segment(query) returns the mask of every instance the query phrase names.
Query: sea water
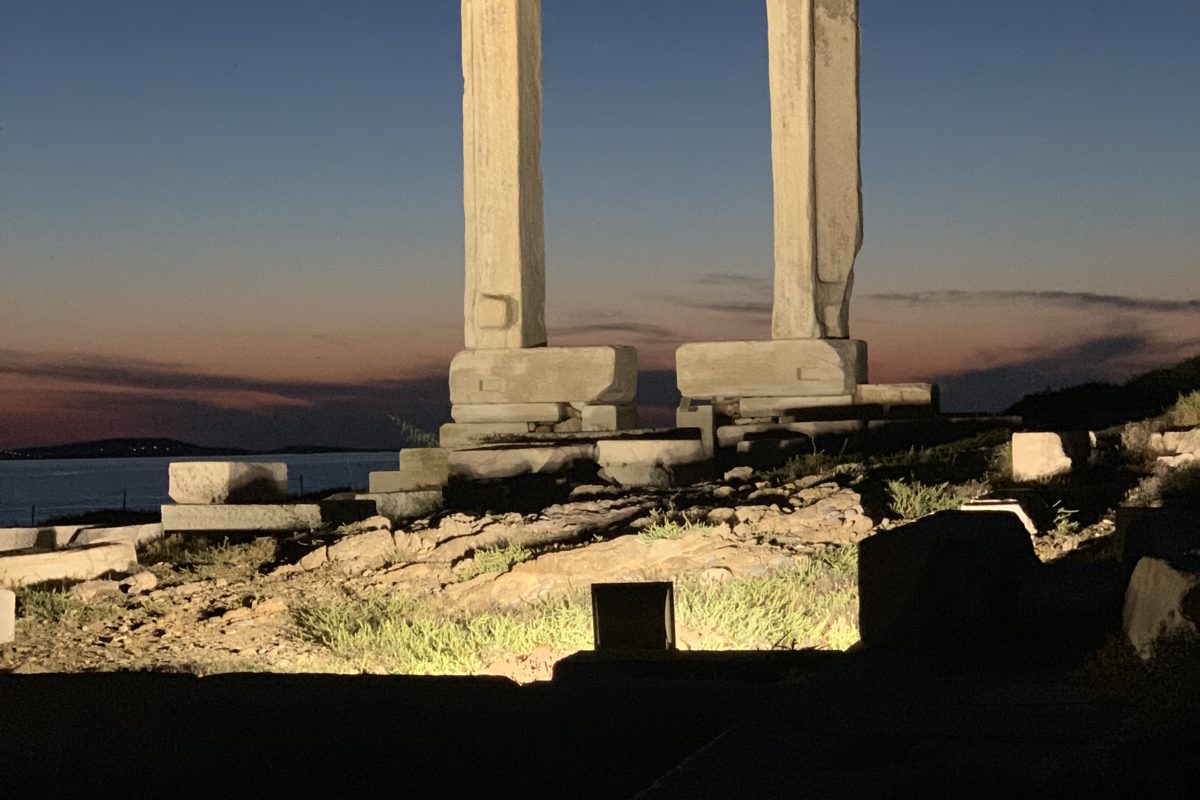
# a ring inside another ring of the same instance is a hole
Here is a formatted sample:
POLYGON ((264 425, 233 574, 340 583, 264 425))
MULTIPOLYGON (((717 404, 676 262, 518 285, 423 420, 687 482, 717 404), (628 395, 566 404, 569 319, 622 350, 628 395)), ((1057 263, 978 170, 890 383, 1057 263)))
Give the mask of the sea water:
POLYGON ((282 462, 288 465, 289 493, 300 494, 339 489, 366 490, 369 472, 398 469, 397 451, 369 453, 330 453, 295 455, 17 460, 0 460, 0 526, 19 526, 35 524, 48 519, 103 509, 154 510, 168 501, 168 464, 180 461, 243 461, 282 462))

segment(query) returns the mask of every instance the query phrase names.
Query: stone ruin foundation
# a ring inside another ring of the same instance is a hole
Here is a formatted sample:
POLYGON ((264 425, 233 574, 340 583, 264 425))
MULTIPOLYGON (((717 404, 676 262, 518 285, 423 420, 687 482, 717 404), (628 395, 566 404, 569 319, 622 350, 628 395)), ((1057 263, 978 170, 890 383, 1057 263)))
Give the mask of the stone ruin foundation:
MULTIPOLYGON (((688 342, 677 350, 678 387, 684 399, 677 414, 677 428, 697 432, 705 457, 759 435, 815 434, 862 429, 869 419, 936 413, 937 389, 927 384, 870 385, 866 342, 849 338, 849 305, 855 259, 862 242, 858 72, 860 42, 857 0, 767 0, 775 237, 774 298, 771 341, 688 342)), ((546 336, 543 190, 540 161, 542 100, 540 0, 462 0, 465 242, 464 350, 453 358, 449 377, 453 421, 440 429, 441 447, 459 451, 503 442, 546 443, 627 437, 637 430, 637 354, 633 348, 617 346, 551 347, 546 336)))

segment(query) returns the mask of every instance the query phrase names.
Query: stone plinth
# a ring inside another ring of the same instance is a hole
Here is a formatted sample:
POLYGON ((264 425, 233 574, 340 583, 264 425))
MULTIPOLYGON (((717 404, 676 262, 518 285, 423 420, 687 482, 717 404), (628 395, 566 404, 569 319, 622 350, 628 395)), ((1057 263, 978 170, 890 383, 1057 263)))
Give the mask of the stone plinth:
POLYGON ((198 504, 260 503, 282 500, 287 494, 287 467, 285 463, 269 462, 231 462, 199 461, 195 462, 178 462, 169 464, 169 497, 177 503, 198 504))
POLYGON ((1012 475, 1014 481, 1024 482, 1041 480, 1071 473, 1073 466, 1086 464, 1094 443, 1094 435, 1087 432, 1056 433, 1052 432, 1017 432, 1012 435, 1011 443, 1012 475))
POLYGON ((1197 638, 1200 621, 1200 570, 1162 560, 1154 558, 1143 558, 1137 564, 1127 589, 1123 611, 1123 628, 1130 643, 1144 660, 1153 657, 1156 647, 1165 640, 1172 638, 1185 638, 1194 642, 1197 638))
POLYGON ((467 350, 456 355, 450 366, 450 394, 454 405, 472 404, 555 403, 618 404, 634 402, 637 386, 637 356, 634 348, 615 346, 593 346, 589 347, 553 347, 505 350, 467 350))
POLYGON ((117 543, 105 543, 45 553, 28 553, 0 556, 0 586, 12 588, 49 581, 68 580, 89 580, 112 572, 125 573, 137 569, 136 551, 132 545, 117 543))
POLYGON ((676 361, 679 390, 687 398, 793 397, 853 395, 859 385, 867 382, 867 358, 866 343, 855 340, 798 340, 708 342, 684 344, 677 350, 676 361))
POLYGON ((14 641, 15 636, 16 600, 15 592, 8 589, 0 589, 0 644, 5 644, 14 641))
POLYGON ((372 501, 343 500, 312 503, 266 505, 262 504, 222 505, 162 505, 162 524, 164 532, 236 532, 240 531, 285 532, 305 531, 361 521, 376 515, 376 505, 372 501))

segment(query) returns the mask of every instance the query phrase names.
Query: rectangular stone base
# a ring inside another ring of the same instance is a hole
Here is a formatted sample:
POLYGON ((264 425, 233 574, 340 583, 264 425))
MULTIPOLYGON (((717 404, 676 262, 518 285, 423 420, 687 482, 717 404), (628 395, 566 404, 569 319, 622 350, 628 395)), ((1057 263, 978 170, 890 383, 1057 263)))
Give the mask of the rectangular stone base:
POLYGON ((828 396, 768 397, 742 397, 719 404, 734 418, 771 418, 790 417, 795 421, 842 418, 873 418, 938 413, 938 392, 936 386, 929 384, 860 384, 854 393, 828 396))
POLYGON ((286 532, 303 531, 361 521, 377 514, 374 501, 341 500, 311 503, 267 505, 255 504, 229 505, 165 505, 161 507, 163 531, 167 533, 183 531, 236 532, 241 531, 286 532))
POLYGON ((630 430, 638 427, 638 410, 636 406, 625 404, 621 405, 586 405, 581 408, 581 427, 583 432, 596 431, 607 431, 630 430))
POLYGON ((527 422, 555 424, 570 417, 570 406, 565 403, 493 403, 491 404, 457 404, 452 407, 451 416, 456 423, 504 423, 527 422))
POLYGON ((705 399, 729 397, 799 397, 853 395, 859 385, 867 382, 867 343, 857 340, 827 339, 798 339, 792 340, 687 343, 678 349, 676 359, 678 386, 683 397, 705 399))
POLYGON ((462 351, 455 356, 450 366, 450 394, 453 405, 487 404, 604 403, 620 404, 632 402, 636 394, 637 374, 637 354, 634 348, 611 346, 588 347, 547 347, 516 349, 483 349, 462 351))

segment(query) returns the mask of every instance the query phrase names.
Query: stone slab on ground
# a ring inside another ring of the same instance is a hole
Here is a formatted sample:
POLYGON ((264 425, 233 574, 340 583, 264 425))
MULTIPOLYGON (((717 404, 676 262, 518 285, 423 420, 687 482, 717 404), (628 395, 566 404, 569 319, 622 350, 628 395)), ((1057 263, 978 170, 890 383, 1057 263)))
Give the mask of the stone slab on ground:
POLYGON ((865 343, 857 340, 805 339, 783 339, 774 341, 699 342, 682 345, 677 352, 678 385, 682 396, 692 398, 748 397, 787 397, 853 394, 858 385, 867 382, 867 352, 865 343))
POLYGON ((596 431, 608 431, 629 430, 637 428, 639 419, 637 406, 629 404, 616 405, 608 404, 606 405, 585 405, 581 410, 581 428, 583 432, 596 431))
POLYGON ((126 543, 138 548, 163 537, 164 533, 162 523, 150 523, 142 525, 110 527, 84 528, 72 539, 71 545, 75 546, 102 543, 126 543))
POLYGON ((449 478, 448 460, 450 451, 442 448, 406 448, 400 451, 399 460, 399 469, 395 471, 370 472, 368 489, 370 493, 384 493, 423 490, 436 490, 445 486, 449 478))
POLYGON ((393 524, 432 515, 443 508, 443 495, 441 489, 399 492, 377 493, 343 493, 330 496, 329 501, 372 503, 376 514, 386 518, 393 524))
POLYGON ((176 462, 169 465, 168 496, 179 504, 209 504, 264 503, 282 500, 287 494, 287 465, 279 462, 234 462, 199 461, 195 462, 176 462))
POLYGON ((1037 536, 1039 532, 1038 527, 1026 509, 1017 500, 999 499, 976 499, 963 504, 959 510, 966 512, 993 512, 1014 514, 1021 522, 1031 536, 1037 536))
POLYGON ((441 449, 454 450, 479 447, 505 440, 510 437, 524 436, 532 433, 533 424, 525 422, 516 423, 446 423, 439 428, 439 443, 441 449))
POLYGON ((450 475, 457 479, 479 480, 500 479, 533 474, 552 474, 568 470, 581 461, 595 461, 597 445, 586 443, 582 444, 545 445, 528 447, 516 446, 501 446, 469 450, 454 451, 449 458, 450 475))
POLYGON ((454 357, 450 369, 450 392, 452 404, 531 403, 631 403, 635 400, 637 384, 637 353, 632 347, 595 346, 591 347, 542 347, 522 349, 465 350, 454 357))
POLYGON ((452 407, 451 416, 455 423, 527 422, 555 424, 570 417, 568 403, 493 403, 491 404, 457 404, 452 407))
POLYGON ((15 615, 16 597, 15 592, 9 589, 0 588, 0 644, 5 644, 14 641, 15 635, 15 615))
POLYGON ((87 580, 100 577, 109 573, 124 573, 138 569, 136 551, 132 545, 120 543, 102 543, 81 547, 43 553, 28 553, 0 556, 0 586, 12 588, 49 581, 66 580, 87 580))
POLYGON ((80 525, 67 525, 65 526, 47 526, 0 529, 0 552, 32 549, 51 550, 68 546, 84 526, 80 525))
POLYGON ((701 440, 603 440, 596 444, 596 460, 608 478, 623 486, 642 486, 665 487, 681 485, 706 476, 711 470, 712 463, 701 440))
POLYGON ((1200 428, 1183 431, 1169 431, 1161 434, 1161 444, 1162 452, 1169 455, 1200 455, 1200 428))
POLYGON ((288 532, 304 531, 361 521, 377 515, 374 501, 350 500, 328 500, 315 503, 280 504, 206 505, 162 505, 162 524, 165 532, 232 532, 243 531, 288 532))
POLYGON ((1156 558, 1143 558, 1137 564, 1126 592, 1123 614, 1123 629, 1130 643, 1143 659, 1151 659, 1163 641, 1172 638, 1185 638, 1193 642, 1197 639, 1200 612, 1200 560, 1187 565, 1156 558))
POLYGON ((1040 565, 1027 530, 1015 514, 979 513, 945 511, 872 536, 859 543, 860 636, 867 645, 905 646, 986 639, 1009 632, 1017 620, 1017 596, 1023 580, 1040 565))
POLYGON ((1074 467, 1086 464, 1094 443, 1094 434, 1084 432, 1014 432, 1011 441, 1012 475, 1014 481, 1025 482, 1040 480, 1070 473, 1074 467))

